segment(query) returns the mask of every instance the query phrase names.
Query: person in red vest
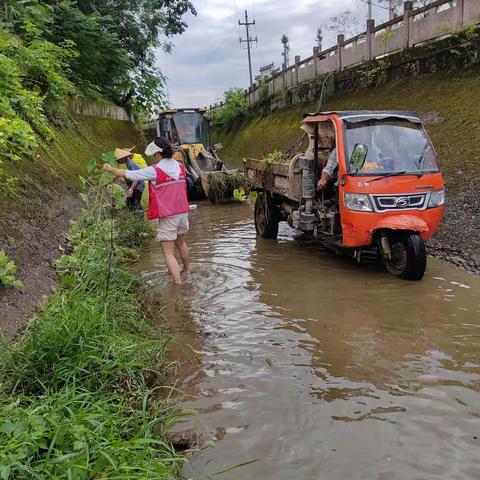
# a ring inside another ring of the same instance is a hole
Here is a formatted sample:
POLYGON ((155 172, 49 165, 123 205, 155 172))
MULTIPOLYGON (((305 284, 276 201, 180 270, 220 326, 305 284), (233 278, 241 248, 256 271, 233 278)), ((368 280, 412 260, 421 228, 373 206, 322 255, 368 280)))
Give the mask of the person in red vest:
POLYGON ((104 170, 113 174, 131 181, 149 181, 149 201, 146 219, 159 221, 158 237, 161 242, 162 248, 166 263, 175 284, 182 284, 180 266, 175 256, 175 246, 178 250, 186 273, 190 271, 189 249, 185 239, 185 235, 189 229, 189 207, 187 193, 186 173, 183 164, 173 159, 173 150, 171 145, 166 139, 158 137, 146 147, 145 154, 154 157, 156 164, 139 170, 130 170, 118 169, 107 164, 103 165, 104 170))

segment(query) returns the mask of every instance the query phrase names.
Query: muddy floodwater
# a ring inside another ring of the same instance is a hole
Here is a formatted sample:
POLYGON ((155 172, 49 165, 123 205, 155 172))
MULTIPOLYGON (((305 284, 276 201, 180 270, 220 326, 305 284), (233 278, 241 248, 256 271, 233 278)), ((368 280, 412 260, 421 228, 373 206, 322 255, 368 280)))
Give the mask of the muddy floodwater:
POLYGON ((358 265, 330 254, 314 243, 297 237, 286 224, 281 224, 278 242, 256 238, 250 204, 215 206, 204 203, 192 214, 189 238, 195 271, 180 289, 172 288, 157 246, 144 254, 139 268, 152 284, 159 285, 177 342, 172 354, 179 363, 180 407, 197 411, 184 417, 173 429, 177 432, 194 432, 202 449, 191 456, 183 471, 187 478, 203 478, 250 460, 258 461, 211 477, 216 479, 277 480, 369 480, 480 479, 480 279, 430 257, 425 280, 411 283, 390 276, 375 264, 358 265))

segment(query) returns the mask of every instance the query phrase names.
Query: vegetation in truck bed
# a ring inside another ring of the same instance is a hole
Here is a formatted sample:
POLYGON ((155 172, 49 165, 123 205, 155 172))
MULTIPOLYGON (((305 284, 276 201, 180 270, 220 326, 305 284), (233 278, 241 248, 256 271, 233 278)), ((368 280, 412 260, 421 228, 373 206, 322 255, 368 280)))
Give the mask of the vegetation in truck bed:
POLYGON ((264 156, 263 159, 264 163, 268 166, 270 166, 273 164, 282 163, 286 161, 286 158, 282 152, 276 149, 264 156))

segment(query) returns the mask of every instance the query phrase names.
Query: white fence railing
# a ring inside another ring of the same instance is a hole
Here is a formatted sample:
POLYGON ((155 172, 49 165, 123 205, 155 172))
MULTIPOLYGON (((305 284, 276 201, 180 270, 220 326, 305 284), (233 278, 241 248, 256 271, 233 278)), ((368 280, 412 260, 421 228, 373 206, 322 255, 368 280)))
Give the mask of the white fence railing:
MULTIPOLYGON (((480 23, 480 0, 438 0, 426 6, 413 10, 413 1, 404 2, 404 14, 382 24, 375 26, 374 20, 367 21, 366 31, 352 38, 345 39, 343 35, 338 35, 336 45, 321 51, 314 47, 312 56, 302 60, 296 55, 294 65, 286 68, 266 79, 263 88, 268 88, 268 95, 274 95, 280 91, 307 81, 317 78, 334 71, 339 71, 367 60, 377 59, 406 48, 412 47, 421 43, 458 32, 463 26, 480 23)), ((257 83, 251 88, 245 91, 248 105, 254 105, 260 98, 260 87, 257 83)))

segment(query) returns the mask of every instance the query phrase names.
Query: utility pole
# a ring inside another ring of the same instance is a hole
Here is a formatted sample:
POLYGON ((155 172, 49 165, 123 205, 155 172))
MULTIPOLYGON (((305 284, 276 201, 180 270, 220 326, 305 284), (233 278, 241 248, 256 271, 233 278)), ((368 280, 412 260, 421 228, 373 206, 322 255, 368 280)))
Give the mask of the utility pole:
POLYGON ((253 81, 251 61, 251 43, 258 41, 257 37, 253 38, 250 37, 249 26, 256 24, 254 19, 252 23, 248 21, 248 17, 247 10, 245 10, 245 22, 238 21, 239 25, 246 27, 246 40, 243 40, 240 36, 240 44, 245 43, 247 44, 248 59, 249 67, 250 87, 254 86, 253 85, 253 81))
POLYGON ((370 20, 374 19, 373 18, 372 11, 372 0, 367 0, 368 10, 368 15, 367 19, 370 20))

